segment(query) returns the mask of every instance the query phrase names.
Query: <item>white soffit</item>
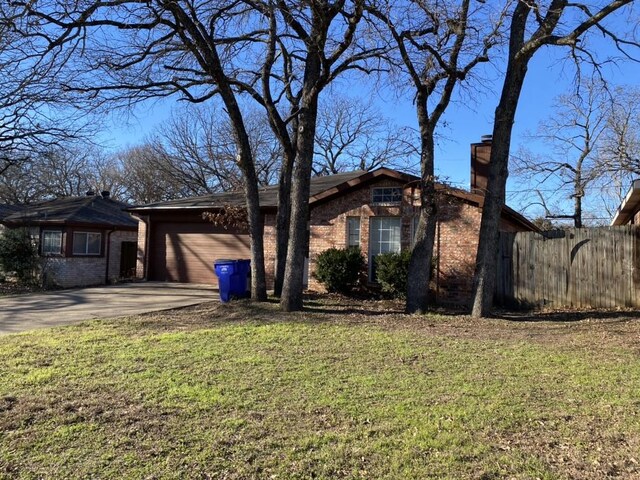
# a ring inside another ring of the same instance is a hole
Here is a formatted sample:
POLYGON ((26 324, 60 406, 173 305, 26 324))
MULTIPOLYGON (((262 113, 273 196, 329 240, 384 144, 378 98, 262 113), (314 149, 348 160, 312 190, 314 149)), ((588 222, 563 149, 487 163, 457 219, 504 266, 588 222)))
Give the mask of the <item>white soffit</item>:
POLYGON ((637 179, 632 182, 631 187, 617 211, 611 223, 612 226, 615 226, 628 224, 633 215, 640 207, 640 179, 637 179))

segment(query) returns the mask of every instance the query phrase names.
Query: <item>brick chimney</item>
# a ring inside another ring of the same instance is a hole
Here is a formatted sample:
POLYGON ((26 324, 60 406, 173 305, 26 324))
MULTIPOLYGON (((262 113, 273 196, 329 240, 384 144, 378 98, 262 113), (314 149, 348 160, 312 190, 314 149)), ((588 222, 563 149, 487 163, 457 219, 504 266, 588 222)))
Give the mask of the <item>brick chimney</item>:
POLYGON ((471 175, 470 188, 471 192, 484 196, 487 190, 488 176, 488 169, 492 144, 492 135, 482 135, 480 143, 475 143, 471 144, 471 166, 470 171, 471 175))

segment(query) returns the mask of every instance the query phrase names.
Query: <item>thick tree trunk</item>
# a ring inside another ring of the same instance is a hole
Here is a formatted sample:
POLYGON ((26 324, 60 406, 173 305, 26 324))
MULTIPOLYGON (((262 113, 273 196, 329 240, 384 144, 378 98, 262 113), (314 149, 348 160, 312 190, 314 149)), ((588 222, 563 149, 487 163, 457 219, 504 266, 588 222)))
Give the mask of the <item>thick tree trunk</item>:
POLYGON ((247 202, 247 208, 250 234, 251 258, 251 298, 258 301, 263 301, 267 300, 264 250, 264 230, 263 219, 260 210, 257 181, 251 185, 247 178, 245 189, 245 195, 247 202))
MULTIPOLYGON (((420 216, 417 229, 415 242, 410 260, 408 278, 412 280, 407 282, 407 294, 406 309, 408 313, 424 313, 428 306, 429 299, 428 295, 429 291, 429 284, 431 277, 431 267, 433 255, 433 251, 436 229, 436 209, 433 200, 425 197, 421 194, 422 200, 428 202, 426 208, 420 209, 420 216)), ((429 188, 425 190, 428 196, 429 188)))
POLYGON ((577 228, 582 228, 582 201, 584 189, 582 186, 582 161, 578 166, 578 170, 574 184, 574 212, 573 216, 574 222, 574 226, 577 228))
POLYGON ((575 199, 574 220, 574 226, 577 228, 582 228, 583 225, 582 220, 582 197, 578 195, 577 195, 575 199))
POLYGON ((289 239, 283 286, 280 304, 283 311, 297 311, 302 309, 303 276, 309 235, 308 229, 310 181, 313 157, 315 130, 317 114, 317 103, 318 97, 314 88, 303 96, 298 121, 297 155, 293 170, 291 190, 291 207, 289 239))
POLYGON ((192 49, 198 52, 197 59, 201 67, 211 78, 218 87, 219 93, 227 111, 233 130, 234 139, 237 149, 237 162, 244 175, 244 187, 251 246, 251 296, 253 300, 263 301, 267 300, 264 255, 264 238, 263 221, 260 210, 258 183, 252 152, 242 113, 237 101, 229 79, 224 72, 221 60, 215 47, 203 33, 200 25, 176 2, 170 2, 165 6, 175 17, 176 21, 180 26, 179 34, 186 45, 192 45, 192 49))
POLYGON ((416 98, 417 111, 421 134, 421 169, 420 192, 421 204, 419 221, 415 235, 415 240, 409 266, 408 278, 412 280, 407 283, 407 292, 406 309, 408 313, 422 313, 426 311, 429 299, 428 295, 436 227, 437 207, 435 191, 435 178, 434 174, 435 150, 433 130, 430 126, 426 103, 426 95, 420 91, 416 98))
POLYGON ((267 301, 264 249, 264 231, 263 220, 260 209, 258 181, 249 139, 244 123, 240 109, 230 88, 227 84, 220 85, 221 94, 231 121, 238 150, 238 164, 243 173, 244 179, 244 186, 250 237, 251 261, 251 299, 258 301, 267 301))
MULTIPOLYGON (((300 97, 300 107, 297 115, 296 154, 292 176, 289 238, 282 292, 279 305, 283 311, 298 311, 303 309, 303 275, 309 240, 308 228, 310 183, 314 152, 319 92, 322 66, 321 57, 327 33, 315 30, 306 41, 308 49, 305 65, 302 93, 300 97)), ((314 27, 321 26, 319 21, 314 27)))
POLYGON ((515 8, 510 27, 508 62, 500 100, 495 112, 491 154, 488 171, 487 189, 483 207, 474 277, 472 312, 472 317, 479 318, 490 314, 493 304, 498 251, 497 247, 502 209, 504 205, 512 129, 517 107, 530 58, 538 47, 531 46, 525 49, 524 37, 526 33, 527 19, 531 11, 531 5, 520 1, 515 8))
POLYGON ((500 102, 496 110, 487 186, 482 215, 474 278, 474 291, 472 311, 472 316, 478 318, 488 316, 491 312, 495 287, 496 267, 498 260, 498 252, 497 248, 502 209, 504 205, 506 184, 508 173, 508 165, 512 128, 515 117, 518 101, 527 71, 527 61, 510 62, 505 79, 500 102))
POLYGON ((286 265, 289 237, 291 202, 291 188, 293 164, 295 157, 295 153, 287 154, 285 153, 279 178, 278 203, 278 209, 276 219, 276 266, 274 286, 274 295, 280 298, 282 291, 286 265))
POLYGON ((243 173, 244 181, 245 198, 247 209, 247 215, 249 226, 251 257, 251 299, 258 301, 267 301, 264 250, 264 224, 262 215, 260 211, 259 192, 258 181, 249 140, 238 106, 234 97, 229 103, 225 102, 230 117, 232 121, 238 149, 238 163, 243 173))

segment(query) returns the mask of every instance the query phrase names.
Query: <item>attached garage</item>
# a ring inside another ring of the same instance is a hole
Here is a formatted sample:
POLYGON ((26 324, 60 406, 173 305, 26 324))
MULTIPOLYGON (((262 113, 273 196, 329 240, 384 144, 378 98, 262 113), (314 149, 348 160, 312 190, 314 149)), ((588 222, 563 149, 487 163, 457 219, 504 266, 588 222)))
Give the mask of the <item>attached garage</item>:
POLYGON ((209 284, 217 285, 217 278, 214 272, 213 265, 214 259, 231 258, 250 258, 250 240, 248 234, 237 230, 227 230, 215 226, 208 222, 151 222, 149 277, 151 280, 177 282, 209 284))

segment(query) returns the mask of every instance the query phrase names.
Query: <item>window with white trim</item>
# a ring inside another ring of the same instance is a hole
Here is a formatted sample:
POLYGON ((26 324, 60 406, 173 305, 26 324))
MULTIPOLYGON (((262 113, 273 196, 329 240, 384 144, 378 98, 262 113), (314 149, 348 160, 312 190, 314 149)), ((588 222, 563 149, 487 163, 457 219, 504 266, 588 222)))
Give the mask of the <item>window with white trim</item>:
POLYGON ((401 204, 402 200, 402 187, 376 187, 372 189, 372 203, 380 205, 397 205, 401 204))
POLYGON ((375 256, 386 253, 399 253, 401 250, 401 217, 370 217, 369 248, 369 278, 371 282, 376 282, 376 271, 375 256))
POLYGON ((347 217, 347 247, 360 247, 360 223, 361 225, 360 217, 347 217))
POLYGON ((101 233, 91 232, 74 232, 73 237, 73 255, 100 255, 101 251, 101 233))
POLYGON ((46 230, 42 232, 41 251, 42 255, 52 255, 61 254, 62 248, 62 231, 50 231, 46 230))

